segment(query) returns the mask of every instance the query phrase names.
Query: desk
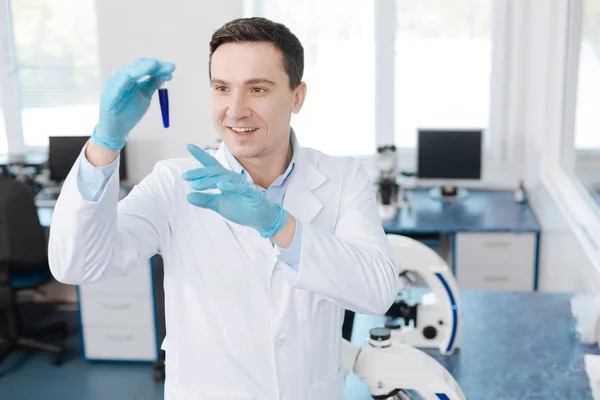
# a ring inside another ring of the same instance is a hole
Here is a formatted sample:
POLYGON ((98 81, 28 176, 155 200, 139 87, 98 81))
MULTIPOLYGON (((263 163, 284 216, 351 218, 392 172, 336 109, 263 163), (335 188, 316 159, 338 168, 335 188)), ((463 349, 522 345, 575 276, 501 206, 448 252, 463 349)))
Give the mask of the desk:
MULTIPOLYGON (((540 293, 520 293, 461 290, 461 301, 463 317, 462 346, 458 352, 450 356, 442 356, 434 350, 425 350, 447 369, 460 385, 467 399, 521 400, 562 399, 592 399, 583 359, 583 354, 599 354, 598 346, 582 345, 576 337, 574 323, 570 315, 569 294, 540 293)), ((352 341, 357 346, 362 346, 370 328, 383 324, 384 318, 357 314, 352 341)), ((346 400, 371 400, 366 386, 351 374, 346 381, 346 400)))
POLYGON ((8 179, 9 173, 8 167, 11 166, 30 167, 34 167, 38 174, 43 165, 47 162, 48 156, 47 152, 30 152, 23 155, 18 155, 2 153, 0 155, 0 177, 3 176, 8 179))
POLYGON ((443 241, 444 236, 449 239, 450 255, 448 261, 454 272, 461 288, 511 290, 526 291, 537 290, 538 284, 540 228, 533 213, 528 205, 515 203, 513 191, 470 189, 468 197, 451 202, 445 202, 431 198, 428 193, 428 189, 410 189, 406 191, 412 200, 412 208, 403 207, 394 220, 384 221, 383 225, 386 233, 405 235, 426 241, 443 241))
MULTIPOLYGON (((598 346, 582 345, 576 337, 574 323, 570 315, 569 294, 556 294, 536 292, 520 293, 461 290, 461 301, 463 318, 462 345, 458 352, 450 356, 442 356, 434 350, 425 350, 444 366, 459 383, 467 399, 522 400, 561 399, 592 399, 583 359, 584 354, 599 354, 598 346)), ((361 347, 371 327, 381 326, 384 318, 357 314, 352 342, 361 347)), ((347 378, 345 400, 372 400, 365 385, 353 375, 347 378)))
POLYGON ((42 165, 47 162, 48 156, 47 152, 30 152, 22 155, 18 155, 2 153, 0 155, 0 166, 11 165, 31 166, 38 167, 42 165))
POLYGON ((409 189, 405 192, 412 198, 412 209, 404 207, 394 220, 384 222, 383 226, 388 233, 394 233, 406 235, 417 234, 429 234, 467 232, 526 232, 539 233, 540 228, 530 208, 525 204, 519 204, 515 202, 513 192, 505 190, 492 190, 470 189, 468 197, 451 202, 444 202, 431 198, 428 193, 428 189, 409 189))

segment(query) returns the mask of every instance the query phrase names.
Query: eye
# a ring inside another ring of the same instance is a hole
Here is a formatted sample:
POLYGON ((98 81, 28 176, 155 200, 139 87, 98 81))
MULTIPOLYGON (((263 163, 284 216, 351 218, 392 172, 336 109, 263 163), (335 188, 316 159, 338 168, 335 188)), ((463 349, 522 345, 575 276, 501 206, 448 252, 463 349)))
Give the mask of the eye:
POLYGON ((215 89, 217 91, 219 91, 223 92, 227 91, 227 88, 224 86, 216 86, 215 89))
POLYGON ((251 89, 251 92, 254 93, 261 93, 266 92, 266 89, 264 88, 259 87, 255 87, 251 89))

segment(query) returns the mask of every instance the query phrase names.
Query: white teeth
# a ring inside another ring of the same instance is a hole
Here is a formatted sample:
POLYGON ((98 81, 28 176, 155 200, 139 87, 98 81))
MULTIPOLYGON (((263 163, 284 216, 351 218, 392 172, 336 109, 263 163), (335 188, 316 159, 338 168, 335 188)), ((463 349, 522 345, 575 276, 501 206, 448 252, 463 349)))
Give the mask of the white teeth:
POLYGON ((231 127, 231 129, 238 133, 244 133, 253 131, 259 128, 237 128, 231 127))

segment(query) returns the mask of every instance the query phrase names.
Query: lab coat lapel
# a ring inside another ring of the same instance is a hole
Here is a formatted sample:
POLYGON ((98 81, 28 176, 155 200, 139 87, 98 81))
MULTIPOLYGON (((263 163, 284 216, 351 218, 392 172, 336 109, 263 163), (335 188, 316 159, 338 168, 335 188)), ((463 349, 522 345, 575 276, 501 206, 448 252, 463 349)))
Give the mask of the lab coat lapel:
MULTIPOLYGON (((283 208, 287 210, 295 219, 303 224, 308 224, 312 222, 323 208, 323 204, 313 191, 319 187, 326 181, 326 176, 320 172, 307 156, 305 150, 296 145, 295 151, 298 151, 295 168, 291 175, 285 194, 283 202, 283 208)), ((278 321, 283 321, 289 313, 290 301, 292 294, 289 289, 289 286, 284 284, 283 269, 277 267, 278 263, 278 259, 275 255, 271 260, 271 290, 270 295, 273 303, 274 313, 274 319, 278 321)))
POLYGON ((221 142, 215 154, 213 154, 213 157, 223 165, 226 169, 230 170, 232 169, 228 162, 226 158, 225 153, 224 143, 222 142, 221 142))
POLYGON ((309 223, 316 217, 323 207, 323 205, 319 198, 315 195, 314 191, 324 183, 327 179, 325 175, 319 171, 307 155, 305 149, 297 146, 295 150, 299 152, 296 165, 289 182, 284 198, 283 207, 297 219, 304 223, 309 223))

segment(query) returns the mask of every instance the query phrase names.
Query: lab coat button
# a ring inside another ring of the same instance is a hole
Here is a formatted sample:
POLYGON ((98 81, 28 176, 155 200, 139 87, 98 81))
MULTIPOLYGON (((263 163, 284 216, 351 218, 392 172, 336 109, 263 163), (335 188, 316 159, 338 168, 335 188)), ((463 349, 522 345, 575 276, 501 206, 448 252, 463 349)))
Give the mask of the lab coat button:
POLYGON ((284 338, 278 338, 276 341, 277 346, 283 346, 283 345, 285 342, 284 338))

